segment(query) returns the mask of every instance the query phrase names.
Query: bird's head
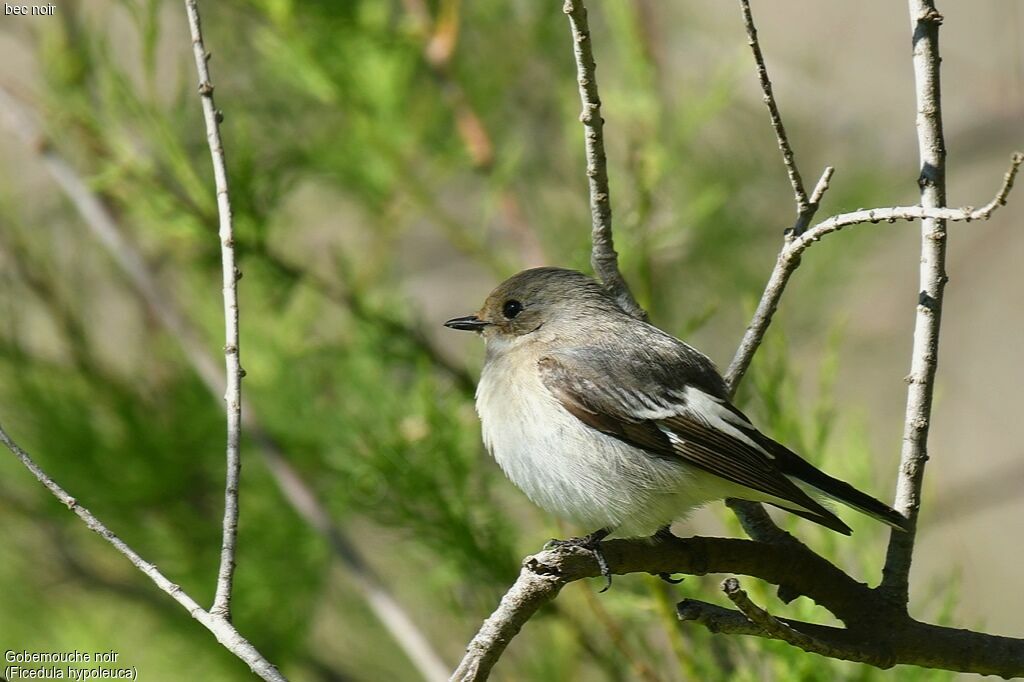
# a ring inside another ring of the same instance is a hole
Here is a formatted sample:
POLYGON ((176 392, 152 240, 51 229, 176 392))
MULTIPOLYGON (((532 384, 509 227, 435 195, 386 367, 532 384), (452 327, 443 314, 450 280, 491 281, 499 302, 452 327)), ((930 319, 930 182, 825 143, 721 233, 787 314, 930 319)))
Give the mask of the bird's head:
POLYGON ((588 324, 596 314, 604 312, 622 316, 622 310, 600 284, 593 279, 577 271, 550 267, 543 267, 523 271, 506 280, 492 291, 476 314, 450 319, 443 324, 450 328, 481 333, 489 346, 494 342, 505 344, 518 342, 543 329, 552 333, 570 332, 588 324))

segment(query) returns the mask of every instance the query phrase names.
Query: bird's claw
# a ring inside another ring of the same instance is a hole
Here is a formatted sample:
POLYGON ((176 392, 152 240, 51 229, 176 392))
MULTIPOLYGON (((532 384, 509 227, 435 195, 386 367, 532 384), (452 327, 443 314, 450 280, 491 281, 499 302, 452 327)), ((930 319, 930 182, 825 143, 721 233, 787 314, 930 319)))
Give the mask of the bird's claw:
POLYGON ((599 543, 610 533, 605 530, 600 530, 586 536, 569 538, 564 540, 558 539, 551 539, 544 545, 544 549, 552 549, 562 547, 578 547, 590 551, 593 555, 598 565, 601 575, 605 578, 606 584, 598 593, 605 593, 612 586, 612 573, 599 543))

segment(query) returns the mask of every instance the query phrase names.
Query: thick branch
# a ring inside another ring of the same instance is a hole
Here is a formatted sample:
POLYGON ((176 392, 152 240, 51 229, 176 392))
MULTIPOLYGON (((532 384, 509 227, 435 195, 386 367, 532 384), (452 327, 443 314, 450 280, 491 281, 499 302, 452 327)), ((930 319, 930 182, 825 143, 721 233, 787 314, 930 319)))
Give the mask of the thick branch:
POLYGON ((859 632, 766 615, 789 631, 810 638, 801 640, 806 647, 782 637, 777 629, 769 631, 756 624, 742 612, 687 598, 676 607, 680 620, 697 622, 713 633, 755 636, 786 641, 806 651, 838 659, 864 663, 885 669, 897 664, 904 664, 1013 678, 1019 676, 1024 669, 1023 640, 921 623, 906 617, 886 627, 884 641, 872 632, 859 632))
MULTIPOLYGON (((816 641, 847 658, 882 667, 903 663, 943 669, 1012 676, 1024 674, 1024 640, 919 623, 893 607, 885 595, 850 578, 843 571, 806 548, 738 539, 698 537, 668 540, 610 540, 601 544, 612 573, 684 573, 695 575, 722 573, 749 575, 780 586, 788 586, 824 607, 855 629, 847 630, 789 621, 779 622, 816 641)), ((513 637, 537 610, 556 597, 567 583, 601 575, 591 552, 576 548, 556 548, 527 558, 518 579, 467 649, 467 654, 452 680, 484 680, 513 637)), ((747 624, 740 630, 734 618, 715 621, 723 632, 772 636, 740 614, 747 624)))
MULTIPOLYGON (((915 324, 902 449, 894 508, 910 520, 910 531, 891 533, 882 579, 882 587, 895 602, 907 608, 909 580, 925 464, 928 457, 927 442, 938 357, 942 305, 945 285, 946 225, 943 218, 925 217, 921 224, 922 242, 919 274, 920 282, 915 324)), ((945 145, 942 126, 938 32, 942 19, 931 0, 909 0, 909 7, 913 33, 913 59, 917 108, 916 120, 921 166, 919 180, 921 205, 929 210, 945 206, 945 145)))
POLYGON ((146 561, 42 470, 23 449, 18 446, 0 425, 0 440, 45 487, 62 503, 82 519, 86 526, 101 536, 155 584, 183 607, 191 616, 209 630, 223 646, 249 665, 250 669, 261 678, 270 682, 286 682, 284 678, 274 666, 240 634, 228 620, 214 613, 206 611, 178 585, 173 583, 151 563, 146 561))
POLYGON ((588 181, 592 216, 592 267, 597 275, 623 308, 630 314, 640 319, 646 319, 646 312, 638 305, 618 267, 618 256, 614 248, 612 232, 612 217, 606 158, 603 136, 603 120, 600 109, 601 105, 596 78, 596 68, 592 48, 586 8, 581 0, 566 0, 562 10, 568 15, 573 38, 580 98, 582 107, 580 119, 584 126, 588 181))
POLYGON ((209 54, 204 46, 196 0, 185 1, 199 83, 198 89, 201 99, 214 173, 219 219, 219 237, 221 245, 225 326, 225 343, 226 387, 224 398, 226 406, 227 429, 225 507, 223 522, 221 555, 215 598, 211 612, 230 620, 238 525, 238 501, 241 464, 240 455, 241 411, 241 377, 237 283, 241 275, 236 265, 232 213, 230 203, 225 155, 219 129, 222 114, 216 109, 213 97, 213 87, 208 67, 209 54))

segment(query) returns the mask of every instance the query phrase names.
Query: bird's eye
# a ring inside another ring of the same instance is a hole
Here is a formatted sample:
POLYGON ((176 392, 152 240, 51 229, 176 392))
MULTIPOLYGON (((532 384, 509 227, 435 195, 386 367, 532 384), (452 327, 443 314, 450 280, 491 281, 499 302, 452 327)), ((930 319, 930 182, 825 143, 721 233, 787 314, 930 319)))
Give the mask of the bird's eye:
POLYGON ((514 319, 523 309, 522 304, 516 300, 509 300, 504 303, 502 310, 504 315, 508 319, 514 319))

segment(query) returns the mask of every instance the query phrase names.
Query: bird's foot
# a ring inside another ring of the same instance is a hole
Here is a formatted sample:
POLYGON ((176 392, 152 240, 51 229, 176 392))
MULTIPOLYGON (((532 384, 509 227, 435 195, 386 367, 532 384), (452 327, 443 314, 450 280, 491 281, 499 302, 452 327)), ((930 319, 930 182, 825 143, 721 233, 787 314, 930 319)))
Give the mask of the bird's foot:
MULTIPOLYGON (((679 539, 671 532, 670 525, 666 525, 661 528, 654 534, 654 538, 663 542, 669 542, 679 539)), ((683 582, 685 578, 673 578, 671 573, 662 572, 657 574, 658 577, 667 583, 675 585, 683 582)))
POLYGON ((612 581, 612 575, 606 559, 601 548, 601 541, 609 535, 611 531, 607 529, 601 529, 585 536, 569 538, 564 540, 552 539, 545 545, 545 549, 561 547, 577 547, 591 551, 599 567, 601 574, 606 580, 606 585, 598 592, 603 593, 611 587, 612 581))

